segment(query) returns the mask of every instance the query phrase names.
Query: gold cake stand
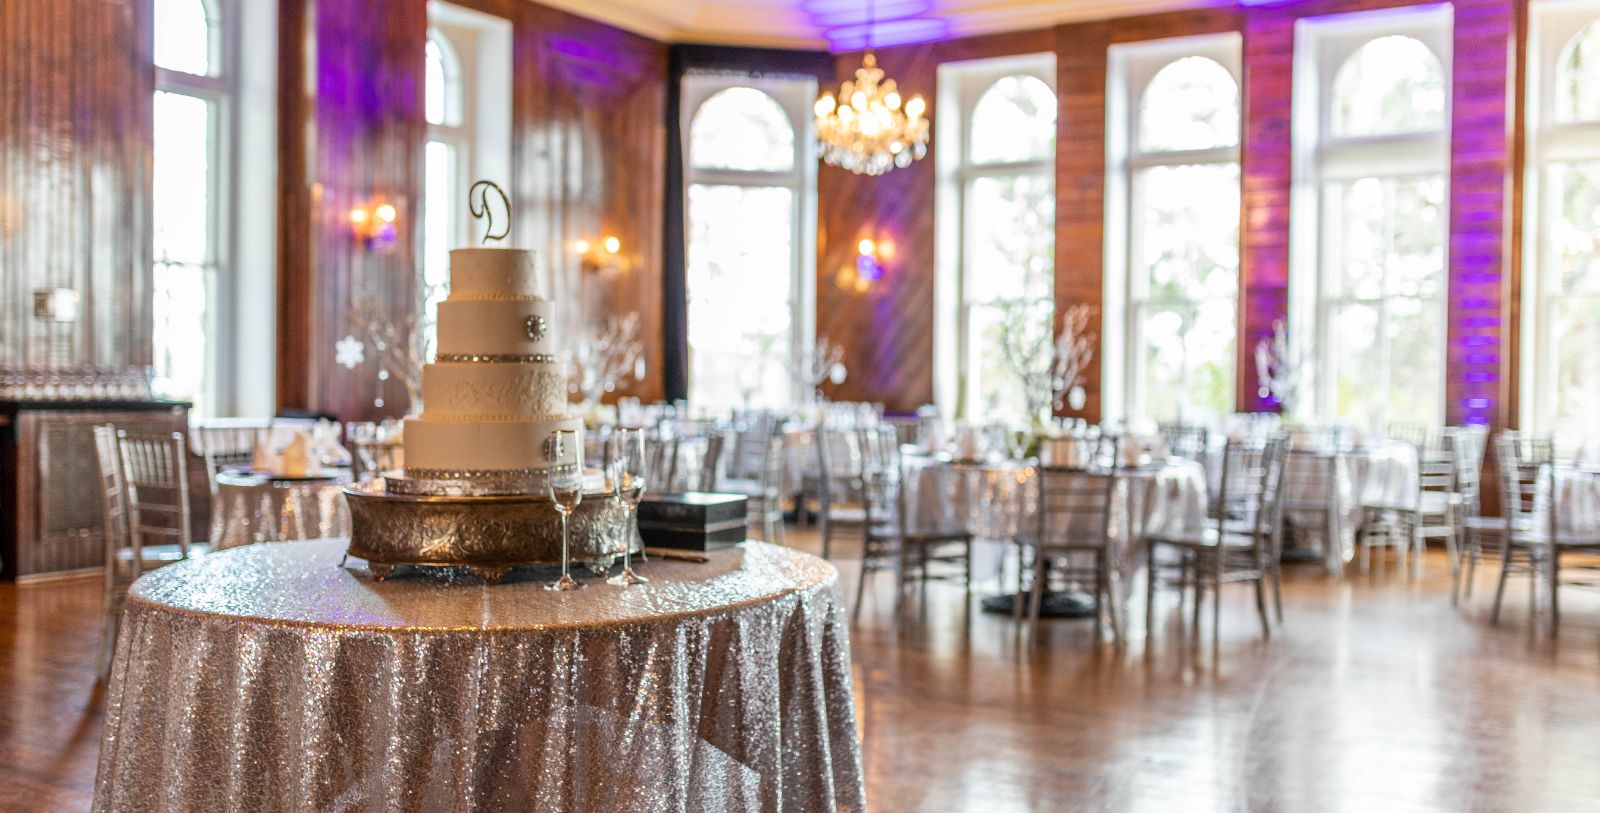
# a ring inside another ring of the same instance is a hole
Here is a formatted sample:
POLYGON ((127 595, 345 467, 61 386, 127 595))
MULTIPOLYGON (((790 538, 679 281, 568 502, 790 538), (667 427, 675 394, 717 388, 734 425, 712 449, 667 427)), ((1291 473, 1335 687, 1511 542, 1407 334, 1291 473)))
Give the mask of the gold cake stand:
MULTIPOLYGON (((391 474, 387 478, 349 485, 344 490, 353 523, 348 555, 366 560, 375 579, 384 580, 400 566, 463 567, 492 585, 515 567, 561 565, 562 537, 560 516, 548 496, 533 494, 479 496, 400 493, 391 484, 405 475, 391 474)), ((605 573, 627 544, 637 540, 626 522, 626 511, 611 491, 588 489, 570 520, 570 560, 597 573, 605 573)))

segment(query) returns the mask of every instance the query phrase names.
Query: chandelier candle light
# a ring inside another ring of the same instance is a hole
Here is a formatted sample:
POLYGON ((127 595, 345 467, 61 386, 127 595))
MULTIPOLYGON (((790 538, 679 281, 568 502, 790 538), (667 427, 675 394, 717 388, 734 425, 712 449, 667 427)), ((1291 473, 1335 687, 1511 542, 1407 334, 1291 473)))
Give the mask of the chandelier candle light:
POLYGON ((923 116, 927 106, 920 94, 903 101, 894 79, 886 79, 871 49, 873 6, 868 4, 868 48, 861 67, 855 71, 855 80, 843 82, 837 99, 830 93, 824 93, 815 103, 816 128, 821 156, 826 163, 857 174, 880 175, 898 167, 903 168, 926 155, 930 122, 923 116))

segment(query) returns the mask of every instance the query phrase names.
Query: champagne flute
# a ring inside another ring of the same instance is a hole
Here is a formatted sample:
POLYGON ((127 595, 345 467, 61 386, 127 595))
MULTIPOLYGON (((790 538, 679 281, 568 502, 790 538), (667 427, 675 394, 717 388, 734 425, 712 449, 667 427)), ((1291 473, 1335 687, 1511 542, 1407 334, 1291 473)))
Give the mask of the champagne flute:
MULTIPOLYGON (((570 577, 570 549, 569 518, 581 502, 583 494, 583 466, 564 462, 564 450, 576 442, 576 430, 556 430, 549 441, 553 461, 546 477, 548 491, 554 505, 561 518, 562 532, 561 574, 560 580, 544 585, 547 590, 567 591, 579 589, 584 586, 570 577)), ((580 461, 582 456, 578 449, 580 461)))
POLYGON ((643 429, 638 428, 619 428, 613 436, 612 473, 612 478, 617 495, 625 507, 626 517, 624 528, 625 549, 624 554, 624 567, 621 573, 608 579, 608 583, 625 586, 650 581, 645 577, 636 574, 631 568, 631 550, 635 527, 635 513, 646 486, 645 478, 646 460, 643 429))

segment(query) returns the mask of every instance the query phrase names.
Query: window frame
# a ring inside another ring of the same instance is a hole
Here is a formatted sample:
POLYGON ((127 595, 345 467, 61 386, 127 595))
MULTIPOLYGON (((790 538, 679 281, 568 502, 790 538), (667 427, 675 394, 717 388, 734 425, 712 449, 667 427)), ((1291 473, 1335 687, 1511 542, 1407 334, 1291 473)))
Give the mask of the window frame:
MULTIPOLYGON (((981 180, 1039 175, 1055 189, 1055 164, 1059 147, 1053 138, 1050 152, 1040 159, 979 164, 972 159, 972 125, 975 108, 988 91, 1006 77, 1025 75, 1041 80, 1056 99, 1059 136, 1059 96, 1054 53, 1040 53, 942 64, 938 70, 938 107, 945 112, 934 124, 938 130, 935 147, 941 187, 936 208, 936 230, 941 236, 935 254, 940 258, 936 275, 935 364, 935 402, 942 413, 971 420, 983 417, 978 388, 969 372, 974 346, 972 310, 992 304, 974 301, 969 275, 975 242, 968 206, 974 185, 981 180)), ((1055 330, 1055 283, 1053 271, 1049 284, 1051 295, 1051 330, 1055 330)))
MULTIPOLYGON (((804 369, 814 351, 816 336, 816 178, 817 150, 812 104, 818 94, 817 79, 807 76, 758 75, 738 73, 691 72, 682 78, 680 89, 680 126, 684 180, 682 188, 686 253, 691 235, 689 219, 689 193, 695 185, 733 186, 754 188, 777 187, 789 189, 794 196, 789 225, 791 234, 790 269, 791 334, 788 370, 804 369), (754 88, 772 98, 785 113, 793 130, 794 160, 789 170, 783 171, 696 168, 691 152, 693 123, 706 101, 721 91, 738 87, 754 88)), ((789 374, 791 404, 805 403, 813 396, 809 388, 789 374)), ((694 392, 692 348, 685 336, 688 359, 686 374, 690 394, 694 392)))
POLYGON ((1559 398, 1557 346, 1554 315, 1558 306, 1570 297, 1593 298, 1600 303, 1600 296, 1565 294, 1559 290, 1559 261, 1551 228, 1560 216, 1559 186, 1551 181, 1556 164, 1600 163, 1600 119, 1561 121, 1556 117, 1556 80, 1569 46, 1592 25, 1600 26, 1600 1, 1558 2, 1543 0, 1530 4, 1527 85, 1527 159, 1524 175, 1524 193, 1528 202, 1524 218, 1522 304, 1519 397, 1519 424, 1535 432, 1555 432, 1559 398))
MULTIPOLYGON (((1449 165, 1453 107, 1453 8, 1447 4, 1307 18, 1296 22, 1293 118, 1293 177, 1291 201, 1289 311, 1290 345, 1306 348, 1310 367, 1302 372, 1301 397, 1293 416, 1302 420, 1338 423, 1346 421, 1337 414, 1337 387, 1333 314, 1345 305, 1378 303, 1379 334, 1385 360, 1391 357, 1387 335, 1390 295, 1374 300, 1343 296, 1338 291, 1341 241, 1328 237, 1336 233, 1340 207, 1336 202, 1341 185, 1364 178, 1439 177, 1443 184, 1440 211, 1441 283, 1436 305, 1440 330, 1435 368, 1440 371, 1438 407, 1430 423, 1443 426, 1448 412, 1448 317, 1450 262, 1449 210, 1451 205, 1449 165), (1332 129, 1333 86, 1341 68, 1364 44, 1391 35, 1407 36, 1424 44, 1439 62, 1445 101, 1438 130, 1367 136, 1334 136, 1332 129)), ((1386 395, 1380 424, 1392 422, 1387 393, 1394 391, 1386 360, 1382 380, 1386 395)))
MULTIPOLYGON (((237 331, 223 329, 225 314, 235 313, 236 286, 232 269, 233 219, 236 206, 233 167, 237 150, 236 103, 240 65, 239 12, 235 0, 199 0, 207 18, 208 73, 201 75, 158 66, 151 55, 155 78, 154 93, 169 93, 199 99, 211 108, 206 136, 208 169, 207 243, 201 269, 206 290, 205 344, 201 390, 192 394, 196 401, 192 412, 200 417, 231 410, 238 369, 223 361, 236 357, 237 331)), ((171 263, 155 255, 152 245, 151 268, 171 263)))
MULTIPOLYGON (((1113 316, 1102 322, 1103 417, 1147 418, 1142 328, 1152 300, 1138 289, 1147 285, 1143 271, 1146 267, 1140 248, 1144 237, 1141 214, 1144 209, 1139 178, 1146 169, 1196 165, 1216 167, 1232 164, 1242 179, 1241 148, 1244 134, 1243 107, 1243 42, 1239 32, 1218 33, 1114 45, 1109 48, 1107 111, 1107 258, 1103 290, 1105 311, 1113 316), (1238 88, 1239 131, 1233 146, 1175 150, 1148 150, 1141 148, 1142 103, 1155 77, 1166 67, 1186 57, 1206 57, 1226 70, 1238 88)), ((1236 346, 1232 361, 1235 386, 1229 409, 1237 409, 1238 351, 1236 346)), ((1234 307, 1237 325, 1243 285, 1237 283, 1234 307)))

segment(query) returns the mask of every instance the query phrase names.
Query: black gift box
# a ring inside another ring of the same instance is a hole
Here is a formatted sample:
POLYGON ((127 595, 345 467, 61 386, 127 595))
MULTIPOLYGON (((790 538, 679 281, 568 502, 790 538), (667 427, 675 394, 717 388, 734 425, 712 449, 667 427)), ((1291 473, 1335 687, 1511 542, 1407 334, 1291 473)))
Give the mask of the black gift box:
POLYGON ((746 541, 747 497, 742 495, 698 492, 648 494, 638 507, 637 518, 640 535, 647 546, 704 551, 719 549, 746 541))

